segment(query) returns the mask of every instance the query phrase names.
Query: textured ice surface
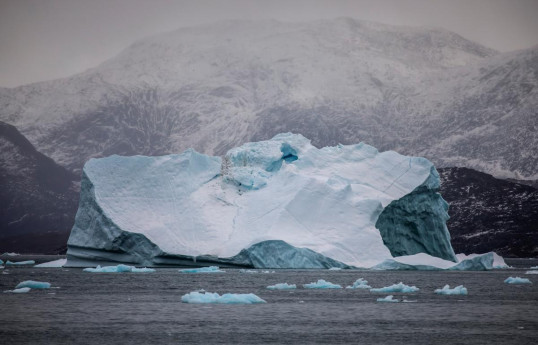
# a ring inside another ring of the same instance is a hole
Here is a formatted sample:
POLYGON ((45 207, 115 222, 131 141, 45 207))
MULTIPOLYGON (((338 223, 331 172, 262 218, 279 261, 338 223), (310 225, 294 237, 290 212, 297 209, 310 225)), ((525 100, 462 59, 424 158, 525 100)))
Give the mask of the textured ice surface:
POLYGON ((30 291, 32 289, 28 287, 22 287, 24 288, 19 288, 12 290, 7 290, 3 292, 10 293, 26 293, 30 291))
POLYGON ((57 260, 56 260, 40 264, 34 266, 34 267, 39 268, 59 268, 66 264, 67 259, 59 259, 57 260))
POLYGON ((517 277, 508 277, 504 282, 504 283, 511 284, 532 284, 532 283, 529 279, 525 278, 517 277))
POLYGON ((112 156, 88 161, 84 167, 79 208, 68 244, 68 265, 83 265, 93 260, 111 260, 142 265, 158 264, 164 256, 168 260, 178 256, 192 261, 205 260, 261 268, 291 268, 370 267, 396 255, 410 255, 422 252, 456 262, 446 226, 447 206, 438 193, 439 177, 431 162, 423 158, 407 157, 392 151, 379 153, 375 148, 362 143, 317 149, 304 136, 287 133, 278 135, 270 140, 246 144, 230 150, 223 158, 212 157, 188 150, 181 154, 156 157, 133 156, 129 157, 112 156))
POLYGON ((457 254, 458 262, 456 263, 422 253, 406 256, 396 257, 392 259, 388 259, 373 267, 372 270, 463 270, 480 271, 494 269, 508 268, 502 257, 492 252, 484 254, 473 254, 469 255, 461 254, 457 254))
POLYGON ((246 304, 267 303, 264 300, 252 293, 246 294, 242 294, 226 293, 221 296, 217 293, 203 292, 194 291, 189 293, 182 296, 181 301, 185 303, 200 304, 206 303, 221 304, 246 304))
POLYGON ((394 303, 399 302, 399 299, 395 299, 394 300, 393 295, 389 295, 383 298, 379 298, 378 297, 377 302, 390 302, 394 303))
POLYGON ((272 290, 283 290, 296 289, 296 284, 280 283, 277 284, 268 286, 267 285, 267 289, 272 290))
POLYGON ((30 260, 24 261, 13 262, 9 260, 7 260, 5 264, 7 266, 19 266, 34 265, 35 263, 35 261, 34 260, 30 260))
POLYGON ((37 281, 27 280, 29 281, 24 281, 20 283, 16 286, 17 289, 20 288, 42 289, 46 289, 50 288, 51 284, 47 282, 43 282, 37 281))
POLYGON ((457 286, 451 289, 449 285, 447 284, 441 289, 437 289, 434 291, 436 294, 447 295, 467 295, 468 293, 467 288, 466 288, 462 285, 457 286))
POLYGON ((348 286, 345 288, 350 289, 371 289, 371 286, 368 285, 368 281, 362 278, 359 278, 354 282, 352 286, 348 286))
POLYGON ((181 273, 223 273, 226 271, 220 270, 218 266, 211 266, 209 267, 205 267, 189 269, 182 269, 178 271, 181 273))
POLYGON ((415 286, 410 286, 406 285, 401 282, 400 283, 385 287, 381 288, 374 288, 370 289, 370 292, 381 293, 395 293, 393 292, 407 293, 416 292, 420 289, 415 286))
POLYGON ((122 273, 126 272, 139 273, 148 273, 155 272, 155 269, 147 268, 137 268, 133 266, 123 265, 124 264, 120 264, 116 266, 106 266, 102 267, 99 265, 95 268, 86 268, 82 271, 94 273, 122 273))
POLYGON ((315 289, 338 289, 342 288, 342 286, 337 284, 334 284, 330 282, 328 282, 320 278, 317 282, 313 282, 308 284, 304 284, 303 286, 304 288, 315 289))

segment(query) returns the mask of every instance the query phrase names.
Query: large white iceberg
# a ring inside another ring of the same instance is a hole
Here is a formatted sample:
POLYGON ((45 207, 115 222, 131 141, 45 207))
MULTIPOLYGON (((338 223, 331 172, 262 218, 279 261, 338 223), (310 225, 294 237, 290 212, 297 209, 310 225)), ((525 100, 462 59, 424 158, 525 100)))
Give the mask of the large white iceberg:
POLYGON ((246 144, 231 150, 223 157, 212 157, 188 150, 181 154, 156 157, 135 156, 131 157, 112 156, 88 161, 84 167, 79 208, 68 243, 67 266, 94 266, 98 263, 120 262, 151 266, 182 265, 207 266, 214 263, 224 267, 291 268, 370 267, 397 256, 421 253, 456 262, 446 225, 448 205, 439 194, 439 177, 431 162, 423 158, 409 157, 390 151, 380 153, 373 147, 363 144, 316 148, 304 136, 287 133, 278 135, 270 140, 246 144))

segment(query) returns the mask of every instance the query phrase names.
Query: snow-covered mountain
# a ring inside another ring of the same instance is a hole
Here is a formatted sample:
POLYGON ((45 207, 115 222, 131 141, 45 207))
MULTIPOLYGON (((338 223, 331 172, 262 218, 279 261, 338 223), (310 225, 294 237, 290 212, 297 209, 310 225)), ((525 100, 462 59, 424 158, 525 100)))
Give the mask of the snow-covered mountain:
POLYGON ((309 137, 318 146, 364 141, 383 150, 392 149, 405 154, 424 155, 439 166, 459 165, 478 169, 497 176, 524 179, 538 179, 538 118, 537 113, 538 47, 502 55, 443 29, 398 27, 341 18, 340 19, 300 23, 232 21, 183 29, 143 39, 133 44, 116 57, 92 69, 69 78, 0 90, 0 120, 13 124, 41 151, 72 171, 79 171, 86 159, 117 153, 125 155, 140 154, 157 155, 182 151, 190 147, 207 154, 223 154, 230 148, 248 141, 267 139, 280 132, 292 131, 309 137))

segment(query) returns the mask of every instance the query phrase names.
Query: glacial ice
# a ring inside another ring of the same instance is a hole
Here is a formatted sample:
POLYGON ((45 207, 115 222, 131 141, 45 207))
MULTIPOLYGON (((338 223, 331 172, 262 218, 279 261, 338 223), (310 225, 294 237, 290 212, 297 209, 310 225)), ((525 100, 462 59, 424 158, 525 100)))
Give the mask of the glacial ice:
POLYGON ((456 262, 445 223, 447 217, 447 204, 438 193, 439 177, 431 162, 423 158, 407 157, 392 151, 380 152, 367 144, 341 145, 317 149, 304 136, 286 133, 265 141, 245 144, 229 151, 223 158, 204 155, 190 149, 181 154, 156 157, 133 156, 129 157, 112 156, 88 161, 83 170, 79 208, 68 243, 67 266, 86 266, 113 261, 141 265, 179 264, 196 266, 199 262, 261 268, 290 268, 371 267, 395 256, 423 253, 456 262))
POLYGON ((123 265, 124 264, 120 264, 116 266, 106 266, 102 267, 99 265, 95 268, 86 268, 82 271, 94 273, 122 273, 126 272, 139 273, 148 273, 155 272, 155 269, 147 268, 137 268, 133 266, 123 265))
POLYGON ((467 289, 462 285, 457 286, 452 289, 449 288, 451 287, 447 284, 441 289, 437 289, 434 291, 436 294, 447 295, 467 295, 468 293, 467 289))
POLYGON ((304 284, 303 286, 304 288, 315 289, 341 289, 342 287, 341 285, 335 284, 328 282, 323 279, 319 279, 317 282, 313 282, 308 284, 304 284))
POLYGON ((59 268, 66 264, 67 259, 60 259, 52 261, 36 265, 33 267, 40 268, 59 268))
POLYGON ((458 262, 456 263, 438 258, 424 253, 420 253, 412 255, 396 257, 392 259, 385 260, 371 269, 376 270, 462 270, 479 271, 495 269, 508 268, 502 257, 493 252, 483 254, 473 254, 469 255, 461 254, 457 255, 458 262))
POLYGON ((16 289, 22 288, 41 289, 49 289, 51 285, 51 284, 47 282, 43 282, 37 281, 27 280, 29 281, 24 281, 20 283, 16 286, 16 289))
POLYGON ((352 286, 347 286, 346 289, 371 289, 371 286, 368 285, 368 281, 362 278, 359 278, 354 282, 352 286))
POLYGON ((221 304, 249 304, 266 303, 266 301, 255 295, 251 293, 247 294, 241 294, 227 293, 222 295, 222 296, 216 293, 193 291, 182 296, 181 301, 185 303, 200 304, 206 303, 221 304))
POLYGON ((24 288, 19 288, 12 290, 7 290, 3 292, 10 293, 26 293, 30 291, 32 289, 28 287, 22 287, 24 288))
POLYGON ((395 303, 399 302, 399 299, 395 299, 394 300, 393 295, 389 295, 383 298, 379 298, 378 297, 377 302, 384 302, 395 303))
POLYGON ((280 283, 277 284, 268 286, 267 285, 267 289, 272 290, 285 290, 296 289, 296 284, 280 283))
POLYGON ((504 282, 504 283, 511 284, 532 284, 532 283, 529 279, 525 278, 517 277, 508 277, 504 282))
POLYGON ((189 269, 182 269, 178 271, 181 273, 223 273, 226 271, 220 270, 218 266, 211 266, 209 267, 205 267, 189 269))
POLYGON ((410 293, 420 291, 418 290, 420 289, 415 286, 409 286, 402 283, 404 282, 400 282, 400 283, 385 287, 381 288, 374 288, 370 289, 370 292, 379 293, 392 293, 396 292, 405 293, 410 293))
POLYGON ((33 260, 29 260, 23 261, 13 262, 9 260, 7 260, 5 264, 7 268, 7 266, 23 266, 34 265, 35 263, 35 261, 33 260))

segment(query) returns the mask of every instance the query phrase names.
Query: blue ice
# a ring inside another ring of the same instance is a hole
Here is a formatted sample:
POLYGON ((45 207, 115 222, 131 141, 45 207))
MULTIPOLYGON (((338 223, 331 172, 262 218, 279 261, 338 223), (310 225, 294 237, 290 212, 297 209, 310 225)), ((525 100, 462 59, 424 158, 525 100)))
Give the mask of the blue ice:
POLYGON ((368 281, 362 278, 359 278, 354 282, 352 286, 347 286, 346 289, 371 289, 371 286, 368 285, 368 281))
POLYGON ((51 284, 47 282, 43 282, 28 280, 29 281, 24 281, 20 283, 16 286, 16 289, 22 288, 41 289, 46 289, 50 288, 51 284))
POLYGON ((126 272, 141 273, 146 273, 155 272, 155 270, 150 268, 137 268, 133 266, 123 265, 124 264, 120 264, 116 266, 106 266, 102 267, 99 265, 95 268, 86 268, 82 271, 94 273, 122 273, 126 272))
POLYGON ((525 278, 515 277, 508 277, 504 282, 504 283, 511 284, 532 284, 532 283, 529 279, 525 278))
POLYGON ((415 286, 409 286, 402 283, 404 282, 400 282, 400 283, 385 287, 381 288, 374 288, 370 289, 370 292, 383 293, 399 292, 404 293, 408 293, 420 291, 418 290, 420 289, 415 286))
POLYGON ((377 302, 393 302, 391 303, 399 302, 399 300, 398 299, 394 299, 393 296, 394 295, 389 295, 383 298, 379 298, 378 297, 377 302))
POLYGON ((274 290, 283 290, 296 289, 296 284, 280 283, 277 284, 268 286, 267 285, 267 289, 274 290))
POLYGON ((35 263, 35 261, 33 260, 21 261, 17 262, 13 262, 9 260, 7 260, 5 264, 7 266, 17 266, 30 265, 34 265, 35 263))
POLYGON ((252 293, 246 294, 239 294, 227 293, 222 295, 222 296, 217 293, 215 293, 194 291, 189 293, 182 296, 181 301, 185 303, 198 304, 208 303, 219 304, 246 304, 267 303, 264 300, 252 293))
POLYGON ((210 267, 205 267, 189 269, 182 269, 178 271, 181 273, 224 273, 225 271, 220 270, 218 266, 208 266, 210 267))
POLYGON ((338 289, 342 288, 342 286, 328 282, 320 278, 317 282, 313 282, 308 284, 304 284, 303 286, 304 288, 317 289, 338 289))
POLYGON ((449 285, 447 284, 441 289, 437 289, 434 291, 436 294, 447 295, 467 295, 468 293, 467 288, 466 288, 462 285, 457 286, 451 290, 449 285))

